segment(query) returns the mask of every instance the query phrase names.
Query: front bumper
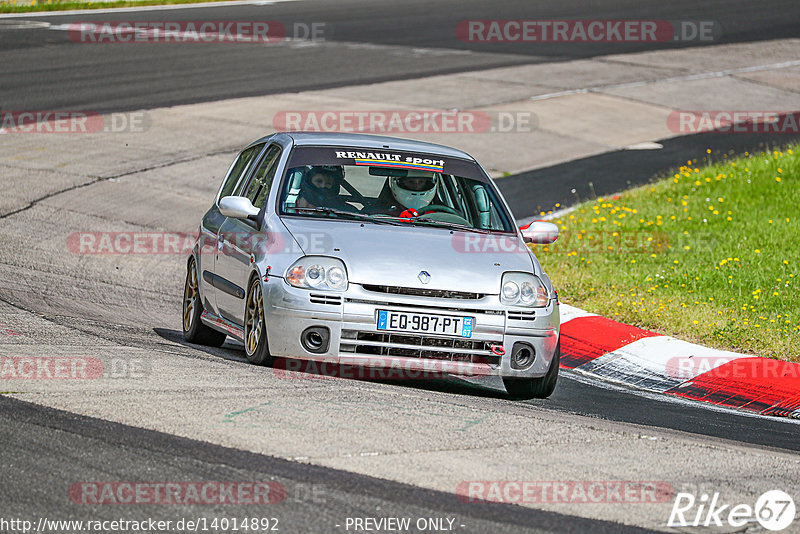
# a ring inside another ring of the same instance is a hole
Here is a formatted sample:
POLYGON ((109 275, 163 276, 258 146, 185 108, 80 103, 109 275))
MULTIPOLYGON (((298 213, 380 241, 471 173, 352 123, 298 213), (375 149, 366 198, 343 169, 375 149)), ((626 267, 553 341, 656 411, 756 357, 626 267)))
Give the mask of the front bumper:
POLYGON ((439 372, 456 375, 531 378, 543 376, 548 370, 557 345, 560 322, 558 302, 553 298, 546 308, 510 308, 500 303, 498 295, 488 295, 475 299, 444 298, 390 293, 369 290, 358 284, 350 283, 348 291, 340 293, 305 290, 289 286, 283 279, 272 277, 263 283, 268 341, 271 355, 280 357, 305 359, 357 366, 393 368, 416 372, 439 372), (377 329, 377 310, 395 310, 419 313, 475 317, 472 336, 468 339, 433 335, 381 331, 377 329), (300 342, 301 334, 309 327, 326 327, 331 334, 326 352, 311 353, 300 342), (524 370, 514 369, 511 364, 512 349, 517 342, 528 343, 535 351, 534 363, 524 370))

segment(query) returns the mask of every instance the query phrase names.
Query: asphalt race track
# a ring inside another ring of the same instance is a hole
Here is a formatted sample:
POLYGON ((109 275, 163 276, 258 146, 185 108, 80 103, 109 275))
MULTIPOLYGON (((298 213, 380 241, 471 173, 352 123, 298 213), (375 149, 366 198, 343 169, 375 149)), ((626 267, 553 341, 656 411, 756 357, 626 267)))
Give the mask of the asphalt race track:
MULTIPOLYGON (((76 356, 102 360, 106 369, 122 369, 117 375, 82 381, 0 381, 0 519, 186 519, 254 516, 277 519, 282 532, 354 532, 348 517, 449 518, 458 532, 635 532, 666 529, 672 494, 650 503, 478 503, 459 500, 456 489, 466 481, 662 481, 676 491, 722 493, 729 502, 752 502, 767 489, 780 489, 800 497, 798 421, 758 417, 599 383, 565 371, 551 399, 519 403, 508 400, 499 381, 476 384, 454 378, 426 382, 338 379, 310 375, 286 377, 272 369, 247 364, 240 344, 230 340, 218 350, 183 342, 180 315, 186 257, 171 255, 81 255, 64 249, 70 234, 82 231, 194 231, 237 147, 198 127, 189 138, 120 145, 115 153, 102 153, 88 141, 39 136, 22 150, 0 135, 0 183, 6 192, 0 206, 0 356, 76 356), (101 481, 268 481, 286 490, 281 503, 270 505, 193 504, 128 506, 76 503, 71 487, 101 481)), ((702 43, 614 44, 475 44, 458 40, 452 28, 463 19, 570 18, 712 20, 722 29, 721 43, 743 43, 800 37, 800 3, 794 1, 564 2, 392 1, 302 1, 71 15, 36 14, 0 19, 0 109, 81 109, 104 113, 354 85, 482 69, 706 44, 702 43), (188 20, 279 21, 285 26, 325 22, 324 42, 288 41, 273 45, 77 45, 57 26, 77 21, 188 20)), ((647 180, 685 159, 746 150, 791 140, 786 136, 702 134, 667 139, 661 152, 615 151, 504 178, 499 184, 519 217, 591 195, 610 193, 647 180), (545 191, 533 204, 531 182, 545 191)))
MULTIPOLYGON (((461 502, 451 494, 422 489, 399 483, 269 457, 192 440, 74 415, 3 398, 0 402, 0 434, 6 447, 3 487, 0 496, 5 505, 37 516, 45 508, 52 518, 76 516, 72 502, 64 502, 64 480, 68 478, 100 479, 112 473, 121 480, 141 480, 153 471, 166 478, 192 476, 202 480, 277 480, 286 490, 284 505, 260 510, 260 514, 277 518, 282 530, 314 532, 338 532, 348 516, 368 515, 378 509, 382 515, 401 517, 450 517, 478 532, 616 532, 627 533, 646 532, 642 529, 508 505, 475 505, 461 502), (30 472, 40 473, 34 486, 30 482, 30 472), (30 449, 36 449, 45 459, 30 456, 30 449)), ((187 505, 172 513, 159 515, 159 519, 176 521, 184 517, 241 516, 248 513, 246 507, 187 505)), ((94 519, 111 520, 119 518, 116 510, 99 506, 90 511, 94 519)))
MULTIPOLYGON (((469 43, 456 38, 455 26, 462 20, 533 18, 558 20, 590 18, 597 2, 585 1, 542 2, 457 0, 368 2, 361 0, 331 2, 310 0, 262 6, 254 5, 99 14, 61 15, 40 14, 13 19, 60 24, 87 21, 250 21, 273 20, 282 23, 291 37, 295 24, 325 23, 324 43, 298 43, 288 40, 276 44, 243 46, 229 44, 130 46, 75 46, 66 32, 40 28, 0 29, 0 47, 3 51, 3 75, 0 79, 0 105, 5 109, 81 109, 104 112, 157 107, 244 96, 317 89, 495 67, 703 44, 692 41, 684 43, 514 43, 469 43)), ((763 2, 714 0, 705 2, 648 0, 641 2, 600 2, 603 19, 625 19, 713 21, 722 31, 715 43, 749 42, 797 36, 800 5, 792 0, 763 2)))

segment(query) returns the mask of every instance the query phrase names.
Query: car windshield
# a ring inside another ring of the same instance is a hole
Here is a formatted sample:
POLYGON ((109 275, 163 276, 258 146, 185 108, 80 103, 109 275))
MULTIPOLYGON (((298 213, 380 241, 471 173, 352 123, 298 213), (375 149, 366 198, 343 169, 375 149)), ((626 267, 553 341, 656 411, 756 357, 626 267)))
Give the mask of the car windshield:
POLYGON ((435 155, 370 149, 325 147, 298 147, 291 154, 279 197, 280 213, 285 215, 366 221, 382 224, 396 224, 443 227, 459 230, 483 232, 514 232, 513 222, 494 188, 478 165, 471 161, 435 155))

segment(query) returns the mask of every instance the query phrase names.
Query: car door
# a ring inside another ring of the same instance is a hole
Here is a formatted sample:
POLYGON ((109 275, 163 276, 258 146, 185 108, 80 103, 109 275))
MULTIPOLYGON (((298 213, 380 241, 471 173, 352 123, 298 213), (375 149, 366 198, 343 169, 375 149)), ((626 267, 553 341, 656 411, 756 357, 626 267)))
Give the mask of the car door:
POLYGON ((259 143, 245 149, 239 153, 231 165, 216 196, 214 204, 204 216, 200 226, 199 250, 197 256, 197 274, 202 279, 207 279, 202 282, 203 305, 205 309, 216 312, 216 288, 206 281, 215 270, 216 257, 218 250, 218 235, 225 218, 220 212, 218 204, 221 198, 233 194, 242 179, 247 173, 256 157, 264 147, 266 143, 259 143))
MULTIPOLYGON (((227 218, 220 229, 216 268, 217 281, 216 290, 217 307, 222 317, 239 325, 243 325, 246 287, 251 270, 250 264, 253 260, 251 246, 260 242, 260 236, 263 232, 254 221, 231 218, 227 218)), ((262 208, 268 197, 281 155, 281 146, 272 143, 263 153, 246 183, 240 190, 240 195, 249 198, 255 207, 262 208)))

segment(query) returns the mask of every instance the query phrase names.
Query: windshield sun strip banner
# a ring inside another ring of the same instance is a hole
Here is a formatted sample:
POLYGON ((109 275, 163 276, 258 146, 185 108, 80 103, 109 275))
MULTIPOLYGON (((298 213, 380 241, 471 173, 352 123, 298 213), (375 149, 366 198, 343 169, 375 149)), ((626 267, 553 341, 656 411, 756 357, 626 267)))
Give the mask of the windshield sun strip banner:
POLYGON ((396 161, 391 160, 355 159, 355 165, 360 166, 377 166, 391 168, 440 172, 443 172, 443 162, 439 165, 419 163, 396 161))
POLYGON ((286 168, 309 165, 339 165, 370 166, 420 171, 435 172, 468 178, 482 182, 488 182, 487 178, 478 165, 473 161, 440 155, 401 151, 382 151, 353 147, 337 147, 301 146, 293 150, 286 168))

